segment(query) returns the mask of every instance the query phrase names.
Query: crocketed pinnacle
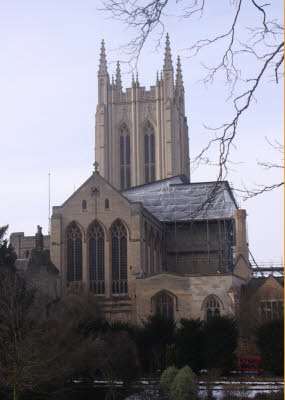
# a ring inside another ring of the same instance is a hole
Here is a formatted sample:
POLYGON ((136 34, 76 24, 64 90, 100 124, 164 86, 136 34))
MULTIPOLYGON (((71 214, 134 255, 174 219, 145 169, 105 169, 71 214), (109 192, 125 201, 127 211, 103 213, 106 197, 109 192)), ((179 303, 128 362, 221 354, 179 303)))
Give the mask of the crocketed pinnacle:
POLYGON ((140 87, 139 81, 138 72, 136 72, 136 87, 140 87))
POLYGON ((178 55, 177 61, 176 78, 176 88, 181 90, 182 89, 183 91, 183 81, 181 65, 180 58, 178 55))
POLYGON ((122 84, 121 75, 120 64, 118 60, 117 64, 116 73, 116 88, 121 90, 122 88, 122 84))
POLYGON ((104 38, 101 42, 101 48, 99 64, 99 68, 98 75, 106 75, 108 74, 107 67, 106 55, 105 51, 105 47, 104 38))
POLYGON ((169 70, 173 70, 171 54, 170 44, 169 37, 168 33, 167 32, 166 39, 165 51, 164 64, 163 69, 164 71, 169 70))

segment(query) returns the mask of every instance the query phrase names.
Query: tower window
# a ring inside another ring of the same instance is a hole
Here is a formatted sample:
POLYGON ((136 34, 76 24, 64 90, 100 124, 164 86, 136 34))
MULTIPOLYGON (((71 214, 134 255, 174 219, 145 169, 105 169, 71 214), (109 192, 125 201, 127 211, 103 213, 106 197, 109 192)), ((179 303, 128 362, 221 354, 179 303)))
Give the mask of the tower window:
POLYGON ((87 209, 87 204, 86 200, 83 200, 82 203, 82 211, 86 211, 87 209))
POLYGON ((109 209, 109 199, 105 199, 105 209, 109 209))
POLYGON ((131 181, 130 160, 130 136, 128 128, 125 123, 123 124, 120 129, 120 183, 121 189, 125 189, 131 187, 131 181))
POLYGON ((155 136, 154 129, 151 123, 150 124, 149 120, 145 126, 144 133, 144 161, 145 179, 145 183, 149 183, 155 181, 156 177, 155 170, 155 136))
POLYGON ((69 226, 67 230, 66 236, 67 246, 67 281, 78 281, 82 280, 82 234, 80 229, 78 225, 73 221, 69 226))

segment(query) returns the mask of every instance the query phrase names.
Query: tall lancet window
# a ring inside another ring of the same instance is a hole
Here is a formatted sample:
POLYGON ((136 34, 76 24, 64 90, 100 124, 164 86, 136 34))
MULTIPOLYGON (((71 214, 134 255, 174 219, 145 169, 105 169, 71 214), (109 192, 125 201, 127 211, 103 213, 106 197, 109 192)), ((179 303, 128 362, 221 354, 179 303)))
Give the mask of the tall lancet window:
POLYGON ((120 183, 121 189, 125 189, 131 187, 131 182, 130 159, 130 137, 129 130, 126 124, 123 124, 120 129, 120 183))
POLYGON ((96 221, 91 225, 88 231, 88 243, 89 269, 90 287, 90 291, 96 294, 105 294, 105 282, 104 259, 104 231, 101 225, 96 221))
POLYGON ((127 269, 127 234, 126 229, 123 224, 119 221, 115 222, 111 229, 111 247, 112 269, 112 294, 128 294, 127 269))
POLYGON ((81 230, 78 225, 74 221, 69 226, 66 233, 67 253, 67 281, 82 281, 82 234, 81 230))
POLYGON ((145 126, 144 131, 144 145, 145 177, 145 183, 149 183, 155 181, 156 176, 155 171, 155 138, 154 129, 151 123, 148 121, 145 126))

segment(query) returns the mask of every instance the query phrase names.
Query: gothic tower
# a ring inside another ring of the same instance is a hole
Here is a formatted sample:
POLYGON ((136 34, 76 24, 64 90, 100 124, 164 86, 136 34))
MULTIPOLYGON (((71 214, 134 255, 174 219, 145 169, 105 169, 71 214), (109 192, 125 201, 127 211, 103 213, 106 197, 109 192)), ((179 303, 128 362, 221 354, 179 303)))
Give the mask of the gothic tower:
POLYGON ((157 72, 156 84, 147 90, 139 84, 138 76, 132 78, 132 85, 123 92, 120 66, 117 62, 115 81, 112 75, 111 81, 108 73, 104 42, 102 40, 98 77, 98 104, 96 114, 95 139, 95 159, 99 164, 99 171, 115 188, 122 189, 166 178, 180 174, 184 174, 190 178, 189 157, 189 144, 187 120, 185 114, 184 90, 181 66, 179 56, 177 61, 176 80, 174 76, 169 38, 167 34, 163 69, 160 76, 157 72))

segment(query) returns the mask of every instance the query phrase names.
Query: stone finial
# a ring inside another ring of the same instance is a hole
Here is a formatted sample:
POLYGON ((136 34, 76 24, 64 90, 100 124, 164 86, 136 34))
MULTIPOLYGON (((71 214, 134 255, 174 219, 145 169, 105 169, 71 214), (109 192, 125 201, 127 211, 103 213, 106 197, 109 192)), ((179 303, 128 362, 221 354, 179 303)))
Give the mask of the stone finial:
POLYGON ((160 83, 159 77, 159 73, 157 70, 156 79, 156 85, 158 86, 160 83))
POLYGON ((98 75, 108 75, 107 67, 107 63, 105 49, 105 44, 103 39, 101 43, 101 48, 99 64, 99 68, 98 75))
POLYGON ((178 55, 177 61, 176 78, 176 88, 179 92, 184 91, 183 81, 181 65, 180 58, 178 55))
POLYGON ((164 64, 163 69, 164 71, 171 70, 171 71, 173 70, 172 61, 170 45, 169 35, 167 32, 166 37, 165 54, 164 60, 164 64))
POLYGON ((138 75, 138 72, 136 72, 136 86, 139 87, 140 87, 138 75))
POLYGON ((39 225, 37 225, 37 233, 35 235, 35 249, 38 251, 42 251, 44 248, 44 237, 42 233, 42 227, 39 225))
POLYGON ((120 64, 118 60, 117 64, 116 73, 116 88, 122 90, 122 84, 121 75, 120 64))
POLYGON ((98 169, 99 165, 99 164, 96 160, 93 165, 94 167, 94 171, 95 173, 99 173, 98 169))

